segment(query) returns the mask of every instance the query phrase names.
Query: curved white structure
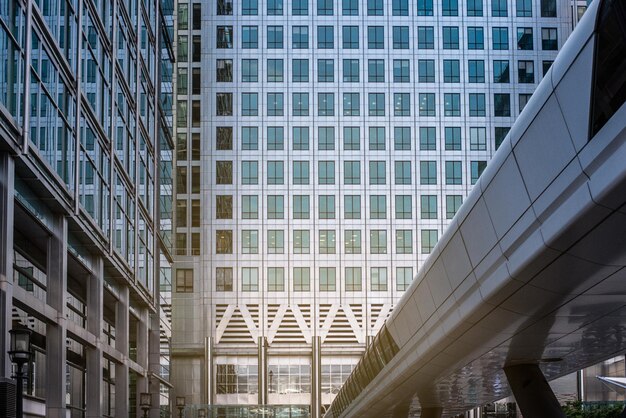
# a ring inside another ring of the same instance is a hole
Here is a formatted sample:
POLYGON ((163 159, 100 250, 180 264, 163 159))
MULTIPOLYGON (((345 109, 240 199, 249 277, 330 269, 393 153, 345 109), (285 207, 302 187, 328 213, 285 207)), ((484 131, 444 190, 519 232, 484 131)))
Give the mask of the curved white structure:
POLYGON ((619 0, 594 1, 518 120, 434 251, 339 394, 326 417, 381 417, 393 415, 416 395, 423 410, 442 411, 446 417, 509 395, 510 391, 503 368, 514 365, 540 363, 546 378, 552 379, 626 351, 626 130, 626 0, 619 0))

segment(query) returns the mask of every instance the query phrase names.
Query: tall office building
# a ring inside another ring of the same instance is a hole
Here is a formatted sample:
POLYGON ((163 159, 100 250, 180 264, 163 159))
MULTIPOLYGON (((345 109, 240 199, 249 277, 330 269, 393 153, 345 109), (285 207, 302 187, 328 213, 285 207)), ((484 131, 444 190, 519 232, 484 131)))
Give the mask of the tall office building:
MULTIPOLYGON (((26 369, 24 410, 27 417, 139 417, 139 393, 152 393, 151 417, 170 411, 167 367, 169 359, 168 320, 160 309, 159 272, 167 273, 168 248, 162 219, 171 206, 171 180, 161 156, 172 155, 171 104, 171 76, 174 57, 166 23, 173 24, 173 2, 150 0, 5 0, 0 3, 0 319, 0 394, 11 389, 12 366, 9 357, 9 329, 31 329, 33 360, 26 369)), ((0 399, 0 416, 11 416, 11 397, 0 399)))
POLYGON ((314 417, 319 415, 319 405, 328 405, 434 246, 543 77, 585 6, 568 0, 366 0, 180 1, 177 6, 176 159, 175 247, 176 255, 173 301, 173 380, 190 402, 218 404, 311 404, 314 417))

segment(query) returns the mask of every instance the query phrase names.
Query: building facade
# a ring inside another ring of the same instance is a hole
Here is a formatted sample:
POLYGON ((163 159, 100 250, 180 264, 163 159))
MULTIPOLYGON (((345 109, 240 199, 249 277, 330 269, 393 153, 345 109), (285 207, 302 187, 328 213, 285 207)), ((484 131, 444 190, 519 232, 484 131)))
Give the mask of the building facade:
POLYGON ((392 0, 266 0, 213 0, 205 2, 178 1, 177 10, 177 66, 175 112, 176 127, 175 272, 173 279, 173 380, 192 404, 305 404, 316 417, 328 405, 431 251, 539 83, 587 5, 558 0, 392 0))
POLYGON ((161 270, 165 279, 172 260, 165 231, 172 196, 171 175, 160 176, 172 162, 171 98, 173 2, 100 0, 10 0, 0 3, 0 337, 0 379, 6 388, 14 371, 7 354, 10 329, 25 328, 32 330, 33 360, 26 371, 24 411, 28 417, 139 417, 139 393, 152 392, 151 417, 169 416, 169 320, 160 307, 161 270))

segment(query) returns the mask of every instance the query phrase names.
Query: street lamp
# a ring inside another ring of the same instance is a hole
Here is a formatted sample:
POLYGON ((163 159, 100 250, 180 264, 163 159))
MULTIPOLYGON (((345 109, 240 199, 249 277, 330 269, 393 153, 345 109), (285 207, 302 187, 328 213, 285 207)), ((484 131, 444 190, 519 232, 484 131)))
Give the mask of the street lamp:
POLYGON ((148 412, 150 409, 152 405, 152 397, 151 393, 140 393, 140 407, 143 411, 144 415, 143 416, 144 418, 148 418, 148 412))
POLYGON ((179 411, 179 418, 183 418, 183 409, 184 411, 186 401, 184 396, 177 396, 176 399, 176 405, 179 411))
POLYGON ((32 354, 31 347, 31 337, 32 331, 28 329, 19 328, 21 329, 13 329, 9 331, 10 335, 10 349, 9 354, 11 362, 16 365, 17 394, 16 401, 16 418, 23 418, 23 365, 31 361, 32 354))

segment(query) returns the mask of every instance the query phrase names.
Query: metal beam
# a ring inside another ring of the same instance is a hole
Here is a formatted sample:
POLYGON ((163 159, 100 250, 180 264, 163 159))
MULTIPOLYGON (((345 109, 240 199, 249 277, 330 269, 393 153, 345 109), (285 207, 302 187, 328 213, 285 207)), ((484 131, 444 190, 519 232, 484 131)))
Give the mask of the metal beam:
POLYGON ((523 416, 534 417, 547 416, 555 418, 566 418, 553 392, 538 365, 539 364, 521 364, 505 367, 504 371, 515 398, 516 402, 520 409, 523 416))

